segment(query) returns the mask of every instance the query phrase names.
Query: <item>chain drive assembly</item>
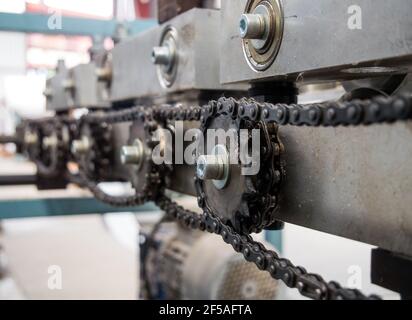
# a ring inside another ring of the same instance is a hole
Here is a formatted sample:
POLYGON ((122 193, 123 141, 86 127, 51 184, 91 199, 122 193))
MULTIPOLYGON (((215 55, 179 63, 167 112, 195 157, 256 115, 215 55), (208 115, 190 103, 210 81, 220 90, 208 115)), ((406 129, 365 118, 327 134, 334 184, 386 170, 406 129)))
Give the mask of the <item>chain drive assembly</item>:
MULTIPOLYGON (((195 177, 195 183, 198 195, 198 203, 204 213, 198 214, 184 209, 165 195, 165 175, 168 171, 161 167, 151 164, 150 169, 141 183, 144 187, 139 188, 134 195, 122 197, 108 195, 99 188, 97 180, 91 179, 81 165, 80 174, 84 184, 100 200, 111 205, 124 207, 139 205, 147 201, 154 201, 165 213, 169 217, 191 228, 217 234, 236 251, 242 253, 246 260, 252 262, 261 270, 269 272, 272 277, 283 281, 289 288, 297 288, 302 295, 309 298, 321 300, 334 299, 380 299, 376 295, 366 296, 358 290, 343 288, 336 282, 327 282, 318 275, 307 272, 304 268, 295 266, 288 260, 281 258, 274 252, 266 249, 263 245, 253 240, 250 233, 269 227, 276 221, 277 198, 283 175, 280 157, 283 147, 277 136, 278 126, 286 125, 301 126, 331 126, 368 125, 380 123, 390 123, 401 120, 409 120, 412 116, 412 100, 409 96, 380 97, 369 100, 357 100, 346 102, 331 102, 309 105, 295 105, 259 103, 252 99, 243 99, 221 98, 217 101, 211 101, 205 106, 197 106, 189 107, 164 105, 151 108, 136 107, 117 111, 104 112, 93 112, 83 116, 78 123, 93 125, 104 123, 106 127, 117 123, 138 121, 143 124, 148 137, 159 127, 165 127, 168 122, 177 120, 188 121, 200 121, 201 130, 206 130, 218 118, 235 121, 237 128, 260 128, 263 133, 262 151, 270 161, 263 161, 271 164, 260 171, 269 175, 268 180, 259 173, 255 176, 249 177, 248 188, 242 196, 241 207, 247 204, 247 210, 243 211, 239 208, 240 215, 227 218, 216 212, 208 200, 203 181, 195 177)), ((148 138, 144 147, 151 149, 152 145, 148 138)), ((60 142, 58 150, 65 150, 60 142)))

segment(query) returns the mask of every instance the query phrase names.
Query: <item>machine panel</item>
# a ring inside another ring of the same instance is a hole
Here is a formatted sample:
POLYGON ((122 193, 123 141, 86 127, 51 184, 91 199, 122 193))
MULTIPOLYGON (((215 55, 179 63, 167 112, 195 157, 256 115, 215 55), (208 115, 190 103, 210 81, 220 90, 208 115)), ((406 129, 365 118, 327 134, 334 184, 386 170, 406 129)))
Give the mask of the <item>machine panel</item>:
POLYGON ((240 20, 248 4, 248 0, 222 0, 222 18, 221 77, 222 83, 262 80, 286 80, 300 82, 306 81, 335 80, 408 72, 412 58, 410 40, 412 36, 410 25, 410 13, 412 9, 412 2, 405 0, 386 1, 382 0, 367 0, 357 1, 355 6, 351 0, 320 0, 305 2, 298 0, 279 1, 283 13, 282 18, 283 32, 279 39, 280 47, 274 62, 263 71, 256 71, 247 63, 240 34, 240 20))
POLYGON ((247 88, 246 86, 233 85, 225 86, 220 85, 219 76, 219 52, 220 12, 215 10, 194 8, 160 26, 147 31, 131 39, 124 41, 113 49, 113 85, 111 93, 111 101, 156 97, 183 91, 198 90, 239 90, 247 88), (152 53, 154 48, 162 46, 162 40, 168 32, 170 30, 175 43, 175 52, 174 61, 170 67, 173 73, 169 80, 165 80, 163 75, 162 66, 156 66, 153 61, 152 53))

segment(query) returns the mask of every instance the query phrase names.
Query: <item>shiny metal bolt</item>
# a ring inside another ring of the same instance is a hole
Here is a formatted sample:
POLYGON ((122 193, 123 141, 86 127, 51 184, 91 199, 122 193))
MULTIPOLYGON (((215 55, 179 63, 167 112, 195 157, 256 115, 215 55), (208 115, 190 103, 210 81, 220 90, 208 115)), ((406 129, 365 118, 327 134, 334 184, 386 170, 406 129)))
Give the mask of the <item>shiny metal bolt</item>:
POLYGON ((120 157, 122 165, 139 165, 143 162, 144 154, 144 150, 142 142, 138 139, 136 139, 133 145, 127 146, 123 146, 121 149, 120 157))
POLYGON ((265 52, 273 39, 271 32, 271 28, 275 28, 275 25, 272 24, 274 18, 273 14, 272 9, 263 3, 255 8, 252 13, 246 13, 241 16, 239 24, 240 36, 244 39, 250 40, 251 45, 259 52, 265 52))
POLYGON ((197 175, 200 179, 205 180, 219 180, 223 178, 224 174, 225 160, 223 156, 219 155, 203 155, 198 158, 197 163, 197 175))
POLYGON ((102 68, 97 68, 95 72, 96 75, 99 81, 110 81, 112 77, 112 72, 110 68, 109 67, 106 67, 102 68))
POLYGON ((159 65, 163 65, 168 66, 172 64, 174 59, 174 55, 173 50, 171 50, 170 46, 166 45, 159 47, 154 47, 152 53, 152 60, 154 64, 159 65))
POLYGON ((265 36, 266 32, 266 20, 264 15, 260 14, 242 14, 239 25, 241 38, 246 39, 261 39, 265 36))
POLYGON ((85 136, 83 136, 82 139, 78 140, 74 140, 72 143, 72 145, 71 149, 73 154, 77 154, 78 155, 86 153, 90 148, 90 144, 89 139, 85 136))
POLYGON ((196 173, 198 177, 203 180, 213 180, 214 186, 218 189, 224 189, 229 181, 229 165, 230 167, 229 159, 229 155, 227 151, 225 146, 221 145, 216 145, 213 149, 210 155, 203 155, 198 158, 197 161, 196 173))
POLYGON ((55 136, 51 136, 49 137, 44 137, 42 143, 44 148, 47 149, 56 147, 58 143, 57 137, 55 136))
POLYGON ((35 134, 31 132, 26 132, 24 136, 24 141, 26 145, 33 145, 37 143, 38 141, 38 136, 35 134))

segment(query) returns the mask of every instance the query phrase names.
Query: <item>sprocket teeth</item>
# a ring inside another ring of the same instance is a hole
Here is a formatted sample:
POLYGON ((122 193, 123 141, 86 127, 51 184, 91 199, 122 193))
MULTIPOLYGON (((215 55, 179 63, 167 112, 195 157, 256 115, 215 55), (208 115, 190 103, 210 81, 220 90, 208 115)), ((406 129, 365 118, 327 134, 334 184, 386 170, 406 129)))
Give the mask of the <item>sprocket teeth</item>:
POLYGON ((222 98, 215 102, 210 103, 202 112, 202 117, 200 130, 204 133, 213 123, 214 119, 221 117, 226 117, 235 127, 249 130, 256 129, 261 130, 261 148, 264 148, 260 160, 261 166, 260 170, 256 175, 250 176, 246 176, 243 180, 243 194, 241 194, 241 200, 237 206, 239 210, 234 210, 232 217, 224 212, 219 212, 206 196, 202 196, 204 185, 205 184, 196 180, 197 194, 203 199, 199 202, 206 208, 212 206, 215 215, 234 226, 235 230, 247 233, 254 232, 258 232, 273 222, 275 218, 274 210, 277 206, 277 201, 278 187, 281 182, 280 172, 283 172, 280 160, 280 142, 277 135, 278 131, 278 126, 255 121, 255 117, 259 118, 264 105, 256 103, 253 99, 243 99, 236 101, 230 99, 222 98), (271 201, 273 195, 276 201, 271 201))

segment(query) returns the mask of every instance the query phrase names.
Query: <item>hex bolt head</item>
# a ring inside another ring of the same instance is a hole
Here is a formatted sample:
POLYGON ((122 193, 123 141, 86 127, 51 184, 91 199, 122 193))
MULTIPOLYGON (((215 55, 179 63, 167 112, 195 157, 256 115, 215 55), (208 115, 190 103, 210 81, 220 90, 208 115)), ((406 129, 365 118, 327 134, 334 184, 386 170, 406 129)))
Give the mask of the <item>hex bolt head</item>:
POLYGON ((261 39, 265 36, 266 32, 266 20, 264 15, 260 14, 242 14, 239 24, 240 34, 241 38, 246 39, 261 39))

